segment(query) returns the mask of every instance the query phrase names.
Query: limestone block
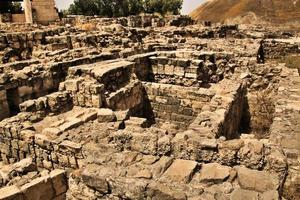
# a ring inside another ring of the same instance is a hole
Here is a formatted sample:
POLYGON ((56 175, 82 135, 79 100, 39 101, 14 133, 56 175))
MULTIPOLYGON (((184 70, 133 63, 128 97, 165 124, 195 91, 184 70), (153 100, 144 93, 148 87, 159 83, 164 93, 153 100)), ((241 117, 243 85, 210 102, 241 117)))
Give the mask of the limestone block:
POLYGON ((67 179, 65 170, 58 169, 54 169, 56 170, 50 172, 50 177, 52 180, 53 185, 55 193, 56 196, 60 195, 66 192, 68 188, 67 183, 67 179))
POLYGON ((157 144, 157 149, 158 155, 167 155, 171 152, 172 148, 171 137, 169 135, 165 135, 165 136, 159 138, 157 144))
POLYGON ((109 187, 108 182, 107 182, 105 177, 98 176, 94 174, 89 172, 88 170, 84 170, 82 174, 82 179, 85 184, 90 187, 103 194, 105 194, 109 192, 109 187))
POLYGON ((143 153, 144 154, 148 154, 155 155, 157 152, 157 146, 156 146, 158 138, 157 135, 146 134, 144 133, 140 133, 140 131, 133 131, 132 136, 132 138, 130 143, 131 147, 130 145, 131 150, 143 153))
POLYGON ((165 74, 168 75, 173 75, 174 73, 174 66, 170 65, 165 65, 165 74))
POLYGON ((148 124, 147 119, 143 118, 134 117, 130 117, 128 121, 127 119, 125 122, 125 127, 127 127, 131 126, 136 127, 147 128, 148 126, 148 124))
POLYGON ((186 200, 187 198, 184 192, 176 189, 172 188, 165 184, 156 183, 152 182, 154 183, 150 183, 147 187, 147 196, 149 199, 158 200, 186 200))
POLYGON ((163 175, 161 178, 161 180, 170 180, 176 182, 181 182, 186 183, 190 182, 191 179, 197 167, 197 162, 188 160, 183 160, 177 159, 179 160, 175 160, 172 164, 163 175))
POLYGON ((219 183, 224 181, 229 177, 231 168, 226 166, 223 166, 217 163, 211 163, 209 164, 203 164, 201 169, 199 178, 200 182, 208 182, 219 183))
POLYGON ((257 140, 252 140, 245 142, 245 145, 239 150, 238 155, 241 164, 252 169, 258 169, 263 166, 264 147, 263 143, 257 140))
POLYGON ((23 200, 22 194, 20 189, 16 186, 12 185, 14 186, 9 186, 1 188, 0 191, 0 199, 3 200, 23 200))
POLYGON ((76 79, 74 80, 67 80, 64 82, 65 88, 67 91, 72 91, 77 92, 79 88, 79 84, 84 80, 82 79, 76 79))
POLYGON ((98 122, 102 123, 115 121, 116 119, 116 117, 113 111, 109 109, 99 109, 98 112, 98 122))
POLYGON ((238 178, 239 185, 244 189, 253 190, 260 192, 263 192, 271 190, 277 190, 279 186, 279 180, 277 175, 275 174, 273 175, 267 172, 248 169, 244 167, 236 167, 238 178))
POLYGON ((157 74, 165 74, 165 66, 160 64, 157 66, 157 74))
POLYGON ((180 77, 183 77, 185 75, 185 71, 184 68, 179 66, 175 66, 174 69, 174 75, 176 75, 180 77))
POLYGON ((244 199, 251 200, 259 200, 259 194, 257 192, 253 191, 240 189, 237 189, 235 190, 231 193, 230 200, 240 200, 244 199))
POLYGON ((75 118, 68 118, 68 122, 65 123, 60 126, 59 127, 60 130, 64 132, 65 131, 70 130, 74 128, 76 128, 83 124, 84 123, 81 119, 75 118))
POLYGON ((52 127, 54 128, 47 128, 43 129, 42 133, 46 135, 53 136, 58 136, 62 134, 62 130, 58 128, 52 127))
POLYGON ((53 150, 53 146, 51 141, 48 136, 40 134, 35 134, 35 143, 41 147, 45 149, 50 150, 50 151, 53 150))
POLYGON ((86 122, 95 120, 96 118, 97 120, 97 114, 99 114, 95 111, 90 111, 92 112, 87 113, 80 117, 81 120, 86 123, 86 122))
POLYGON ((271 191, 267 191, 261 194, 260 195, 260 199, 265 200, 279 200, 280 198, 277 190, 269 190, 271 191))
POLYGON ((80 153, 82 148, 82 145, 68 140, 64 140, 63 142, 59 144, 59 149, 64 152, 66 151, 66 150, 71 152, 75 154, 80 153))
POLYGON ((40 199, 47 200, 52 200, 54 197, 54 190, 52 186, 51 178, 48 176, 42 176, 44 177, 37 178, 32 181, 31 182, 26 184, 21 187, 21 190, 24 196, 24 199, 27 200, 42 200, 40 199))
POLYGON ((68 156, 61 154, 57 154, 58 160, 59 165, 63 167, 70 167, 69 159, 68 156))
POLYGON ((138 171, 134 177, 137 178, 151 179, 152 178, 152 174, 150 170, 146 169, 143 170, 139 171, 138 171))

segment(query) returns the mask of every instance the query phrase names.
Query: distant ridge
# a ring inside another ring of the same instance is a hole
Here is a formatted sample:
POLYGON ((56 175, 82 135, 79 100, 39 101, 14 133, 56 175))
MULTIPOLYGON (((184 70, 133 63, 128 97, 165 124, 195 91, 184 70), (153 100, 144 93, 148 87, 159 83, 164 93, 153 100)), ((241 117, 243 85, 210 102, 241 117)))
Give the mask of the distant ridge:
POLYGON ((225 22, 229 20, 234 20, 238 19, 243 20, 244 17, 250 23, 257 20, 262 21, 274 23, 288 23, 300 22, 300 0, 209 0, 201 5, 190 14, 191 17, 196 20, 203 20, 215 22, 225 22))

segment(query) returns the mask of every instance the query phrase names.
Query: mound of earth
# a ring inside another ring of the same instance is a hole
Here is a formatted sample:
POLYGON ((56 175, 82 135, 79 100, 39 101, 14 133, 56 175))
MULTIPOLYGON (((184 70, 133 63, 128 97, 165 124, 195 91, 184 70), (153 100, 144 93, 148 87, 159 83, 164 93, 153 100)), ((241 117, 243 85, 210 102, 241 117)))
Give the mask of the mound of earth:
POLYGON ((250 23, 257 22, 257 20, 262 21, 274 23, 288 23, 300 22, 300 0, 284 0, 286 1, 278 0, 209 0, 201 5, 190 14, 191 17, 196 20, 205 20, 215 22, 224 22, 230 20, 235 20, 239 19, 243 22, 250 23))

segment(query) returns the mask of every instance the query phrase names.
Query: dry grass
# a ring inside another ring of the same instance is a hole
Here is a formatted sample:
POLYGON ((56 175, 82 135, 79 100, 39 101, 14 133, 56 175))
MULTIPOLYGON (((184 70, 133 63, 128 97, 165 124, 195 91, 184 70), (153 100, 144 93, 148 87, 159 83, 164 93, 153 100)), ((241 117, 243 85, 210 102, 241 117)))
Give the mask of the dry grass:
POLYGON ((96 23, 88 22, 87 23, 77 22, 76 25, 76 27, 84 31, 96 31, 97 29, 97 25, 96 23))
POLYGON ((294 68, 294 69, 296 68, 300 69, 300 55, 291 55, 284 57, 280 59, 280 63, 281 62, 285 63, 288 68, 294 68))
POLYGON ((254 134, 259 138, 265 138, 268 136, 270 127, 273 122, 274 113, 275 111, 274 96, 272 92, 268 90, 264 90, 264 91, 257 92, 254 94, 250 108, 251 116, 251 129, 253 133, 254 134))

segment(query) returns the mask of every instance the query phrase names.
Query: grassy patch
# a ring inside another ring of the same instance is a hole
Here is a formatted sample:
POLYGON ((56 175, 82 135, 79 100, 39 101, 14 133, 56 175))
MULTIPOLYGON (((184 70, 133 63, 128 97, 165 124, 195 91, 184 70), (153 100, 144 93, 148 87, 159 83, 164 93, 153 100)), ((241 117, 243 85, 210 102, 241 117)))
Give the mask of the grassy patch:
POLYGON ((300 55, 288 55, 290 56, 286 56, 278 60, 281 61, 279 62, 285 63, 288 68, 299 69, 300 69, 300 55))

